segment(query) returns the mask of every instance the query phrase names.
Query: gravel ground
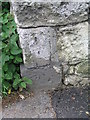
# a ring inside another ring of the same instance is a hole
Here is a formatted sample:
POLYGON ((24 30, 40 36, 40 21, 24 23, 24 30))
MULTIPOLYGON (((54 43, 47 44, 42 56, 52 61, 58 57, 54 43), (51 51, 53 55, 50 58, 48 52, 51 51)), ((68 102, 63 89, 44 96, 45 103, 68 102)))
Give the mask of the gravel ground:
POLYGON ((69 88, 65 88, 61 90, 61 89, 58 90, 52 93, 52 105, 56 113, 56 117, 59 118, 88 118, 89 116, 89 95, 88 97, 89 93, 89 89, 88 87, 78 88, 71 87, 69 88))
POLYGON ((35 92, 33 97, 30 97, 17 103, 17 102, 8 107, 3 109, 3 118, 86 118, 88 119, 90 114, 89 107, 89 91, 88 87, 78 88, 71 87, 67 88, 66 87, 64 88, 59 88, 56 90, 52 92, 48 92, 48 93, 44 91, 35 92))

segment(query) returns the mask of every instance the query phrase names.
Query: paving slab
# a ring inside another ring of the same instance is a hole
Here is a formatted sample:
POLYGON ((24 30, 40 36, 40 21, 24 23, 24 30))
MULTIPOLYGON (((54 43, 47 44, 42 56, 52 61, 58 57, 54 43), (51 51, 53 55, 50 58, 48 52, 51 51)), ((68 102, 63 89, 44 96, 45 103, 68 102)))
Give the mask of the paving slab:
POLYGON ((3 109, 3 118, 55 118, 55 113, 51 105, 51 99, 47 93, 43 92, 39 92, 38 94, 38 92, 34 94, 34 97, 28 98, 26 100, 22 100, 21 102, 16 103, 11 106, 7 108, 3 109))

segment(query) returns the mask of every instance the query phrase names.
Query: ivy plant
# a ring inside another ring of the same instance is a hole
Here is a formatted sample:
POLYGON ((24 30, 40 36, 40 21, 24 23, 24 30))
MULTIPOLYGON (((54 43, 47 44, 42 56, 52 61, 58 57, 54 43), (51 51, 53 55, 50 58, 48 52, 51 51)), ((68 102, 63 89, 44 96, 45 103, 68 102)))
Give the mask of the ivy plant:
MULTIPOLYGON (((0 71, 0 78, 1 78, 0 80, 2 84, 2 91, 3 95, 6 95, 11 93, 11 91, 16 90, 18 90, 20 88, 26 88, 27 84, 32 84, 32 81, 30 79, 26 78, 21 78, 20 73, 20 63, 22 63, 22 51, 20 47, 19 48, 19 44, 18 42, 19 38, 16 30, 16 25, 14 21, 13 15, 11 15, 9 9, 10 11, 10 4, 7 2, 8 3, 2 2, 2 10, 0 12, 0 29, 1 27, 0 36, 0 54, 1 52, 0 60, 1 58, 0 66, 1 64, 0 71)), ((1 5, 1 1, 0 3, 1 5)))

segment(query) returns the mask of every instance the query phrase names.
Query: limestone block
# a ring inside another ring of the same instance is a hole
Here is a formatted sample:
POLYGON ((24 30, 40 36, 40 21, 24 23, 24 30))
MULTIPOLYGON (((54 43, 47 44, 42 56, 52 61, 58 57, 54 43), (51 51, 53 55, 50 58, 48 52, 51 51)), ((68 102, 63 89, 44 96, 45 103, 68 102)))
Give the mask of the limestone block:
POLYGON ((23 56, 24 62, 27 67, 34 67, 46 65, 50 63, 50 61, 58 61, 58 55, 56 53, 57 48, 56 47, 56 33, 54 29, 50 27, 40 27, 38 28, 34 28, 26 29, 18 28, 18 32, 19 34, 21 47, 23 51, 23 56))
POLYGON ((84 2, 61 2, 61 0, 59 1, 55 0, 50 2, 49 1, 41 0, 42 1, 36 0, 25 0, 19 1, 19 0, 15 2, 15 0, 11 0, 13 8, 14 16, 15 16, 15 20, 18 26, 21 27, 32 27, 45 26, 49 26, 64 25, 74 23, 80 22, 84 21, 88 19, 88 13, 87 11, 88 7, 88 3, 84 2))
MULTIPOLYGON (((20 66, 21 71, 21 75, 22 77, 26 77, 30 79, 32 79, 32 85, 29 87, 34 91, 39 91, 44 90, 45 91, 52 90, 56 88, 60 85, 62 84, 62 79, 61 81, 62 75, 60 71, 59 74, 56 72, 52 65, 48 65, 43 67, 39 67, 34 69, 26 69, 28 68, 23 65, 20 66)), ((61 72, 61 69, 60 70, 61 72)))
POLYGON ((57 30, 58 38, 57 42, 57 46, 59 57, 60 59, 64 59, 65 61, 69 61, 69 63, 74 65, 75 63, 75 65, 79 63, 80 61, 84 59, 88 59, 88 33, 89 35, 88 30, 88 23, 86 22, 82 22, 84 23, 80 23, 75 25, 71 25, 64 27, 61 28, 60 26, 57 30))

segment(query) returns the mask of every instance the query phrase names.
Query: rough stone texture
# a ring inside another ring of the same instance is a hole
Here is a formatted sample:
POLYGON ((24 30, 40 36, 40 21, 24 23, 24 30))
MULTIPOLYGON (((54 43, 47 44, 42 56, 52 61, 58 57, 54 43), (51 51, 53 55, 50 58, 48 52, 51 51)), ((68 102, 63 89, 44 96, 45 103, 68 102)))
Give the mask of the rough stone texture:
POLYGON ((75 69, 75 74, 79 74, 85 77, 86 76, 88 76, 88 66, 89 68, 88 64, 88 60, 85 60, 79 64, 75 67, 76 71, 75 69))
POLYGON ((13 11, 15 16, 15 20, 18 26, 23 27, 30 27, 45 26, 49 26, 64 25, 73 23, 80 22, 84 21, 88 19, 87 11, 88 7, 88 4, 85 2, 60 2, 62 1, 56 2, 58 1, 50 2, 49 1, 45 2, 46 1, 42 0, 42 2, 36 1, 32 1, 28 0, 25 2, 25 0, 24 1, 24 2, 18 1, 20 2, 16 2, 12 0, 10 1, 12 1, 13 11))
POLYGON ((62 89, 60 88, 58 91, 54 92, 53 91, 52 98, 52 105, 56 113, 56 118, 62 118, 62 119, 64 118, 68 119, 72 120, 71 119, 75 120, 81 118, 81 120, 89 120, 90 118, 89 103, 90 105, 89 100, 88 92, 89 88, 87 87, 81 87, 83 88, 79 87, 80 88, 74 87, 69 87, 62 89))
POLYGON ((61 79, 62 77, 60 72, 59 74, 53 69, 53 65, 46 66, 33 69, 27 69, 25 66, 21 65, 21 73, 22 77, 27 77, 31 79, 32 79, 32 83, 33 83, 30 87, 33 91, 37 91, 44 90, 48 91, 49 90, 53 90, 60 85, 61 85, 61 79))
POLYGON ((50 27, 42 27, 38 28, 24 29, 18 28, 18 31, 20 39, 20 44, 23 51, 23 56, 25 65, 28 67, 34 67, 41 66, 45 65, 50 64, 50 61, 55 61, 53 62, 57 61, 58 63, 58 55, 56 51, 57 50, 56 45, 56 33, 54 29, 50 27))
POLYGON ((58 37, 57 44, 59 59, 60 59, 64 62, 62 62, 63 68, 64 80, 64 84, 67 85, 71 84, 72 85, 77 86, 81 85, 84 86, 85 84, 89 84, 90 82, 90 80, 88 78, 88 33, 89 35, 88 30, 88 23, 86 22, 82 22, 84 23, 80 23, 75 25, 71 25, 64 27, 58 27, 56 28, 58 37))
POLYGON ((64 27, 60 28, 62 27, 57 28, 58 39, 57 44, 58 51, 59 55, 59 58, 70 62, 70 64, 76 64, 80 61, 84 59, 88 59, 88 22, 83 22, 85 23, 81 23, 74 25, 72 25, 64 27))
POLYGON ((3 110, 3 118, 55 118, 55 113, 52 107, 50 102, 51 100, 49 96, 44 92, 38 92, 40 93, 36 93, 35 92, 34 97, 30 98, 27 98, 27 99, 20 102, 16 103, 8 108, 4 109, 3 110))
POLYGON ((27 68, 31 68, 28 70, 23 70, 21 69, 22 76, 29 76, 29 78, 32 78, 35 82, 34 84, 37 85, 37 77, 39 82, 40 80, 42 85, 43 85, 43 80, 49 84, 48 80, 50 76, 53 76, 53 77, 50 78, 52 83, 52 87, 54 84, 54 78, 57 83, 57 86, 60 79, 61 74, 65 84, 68 85, 68 84, 75 85, 83 85, 88 84, 89 81, 86 79, 88 76, 88 65, 86 61, 87 61, 88 57, 88 22, 88 7, 89 7, 87 2, 75 2, 67 1, 67 2, 62 0, 58 1, 55 2, 55 0, 51 1, 47 1, 41 0, 41 2, 39 1, 25 0, 16 2, 12 0, 11 0, 12 4, 12 7, 15 18, 16 24, 17 22, 19 36, 20 40, 20 44, 23 51, 23 55, 24 63, 27 68), (51 68, 50 66, 52 62, 55 63, 51 68), (62 66, 59 65, 60 61, 62 62, 62 66), (52 74, 56 75, 54 77, 52 74), (45 74, 45 76, 42 75, 45 74), (46 67, 45 69, 43 68, 46 67))
POLYGON ((90 84, 90 80, 87 79, 89 78, 84 78, 80 76, 76 75, 69 75, 66 77, 65 78, 64 84, 67 85, 69 85, 78 86, 76 87, 88 85, 90 84))

